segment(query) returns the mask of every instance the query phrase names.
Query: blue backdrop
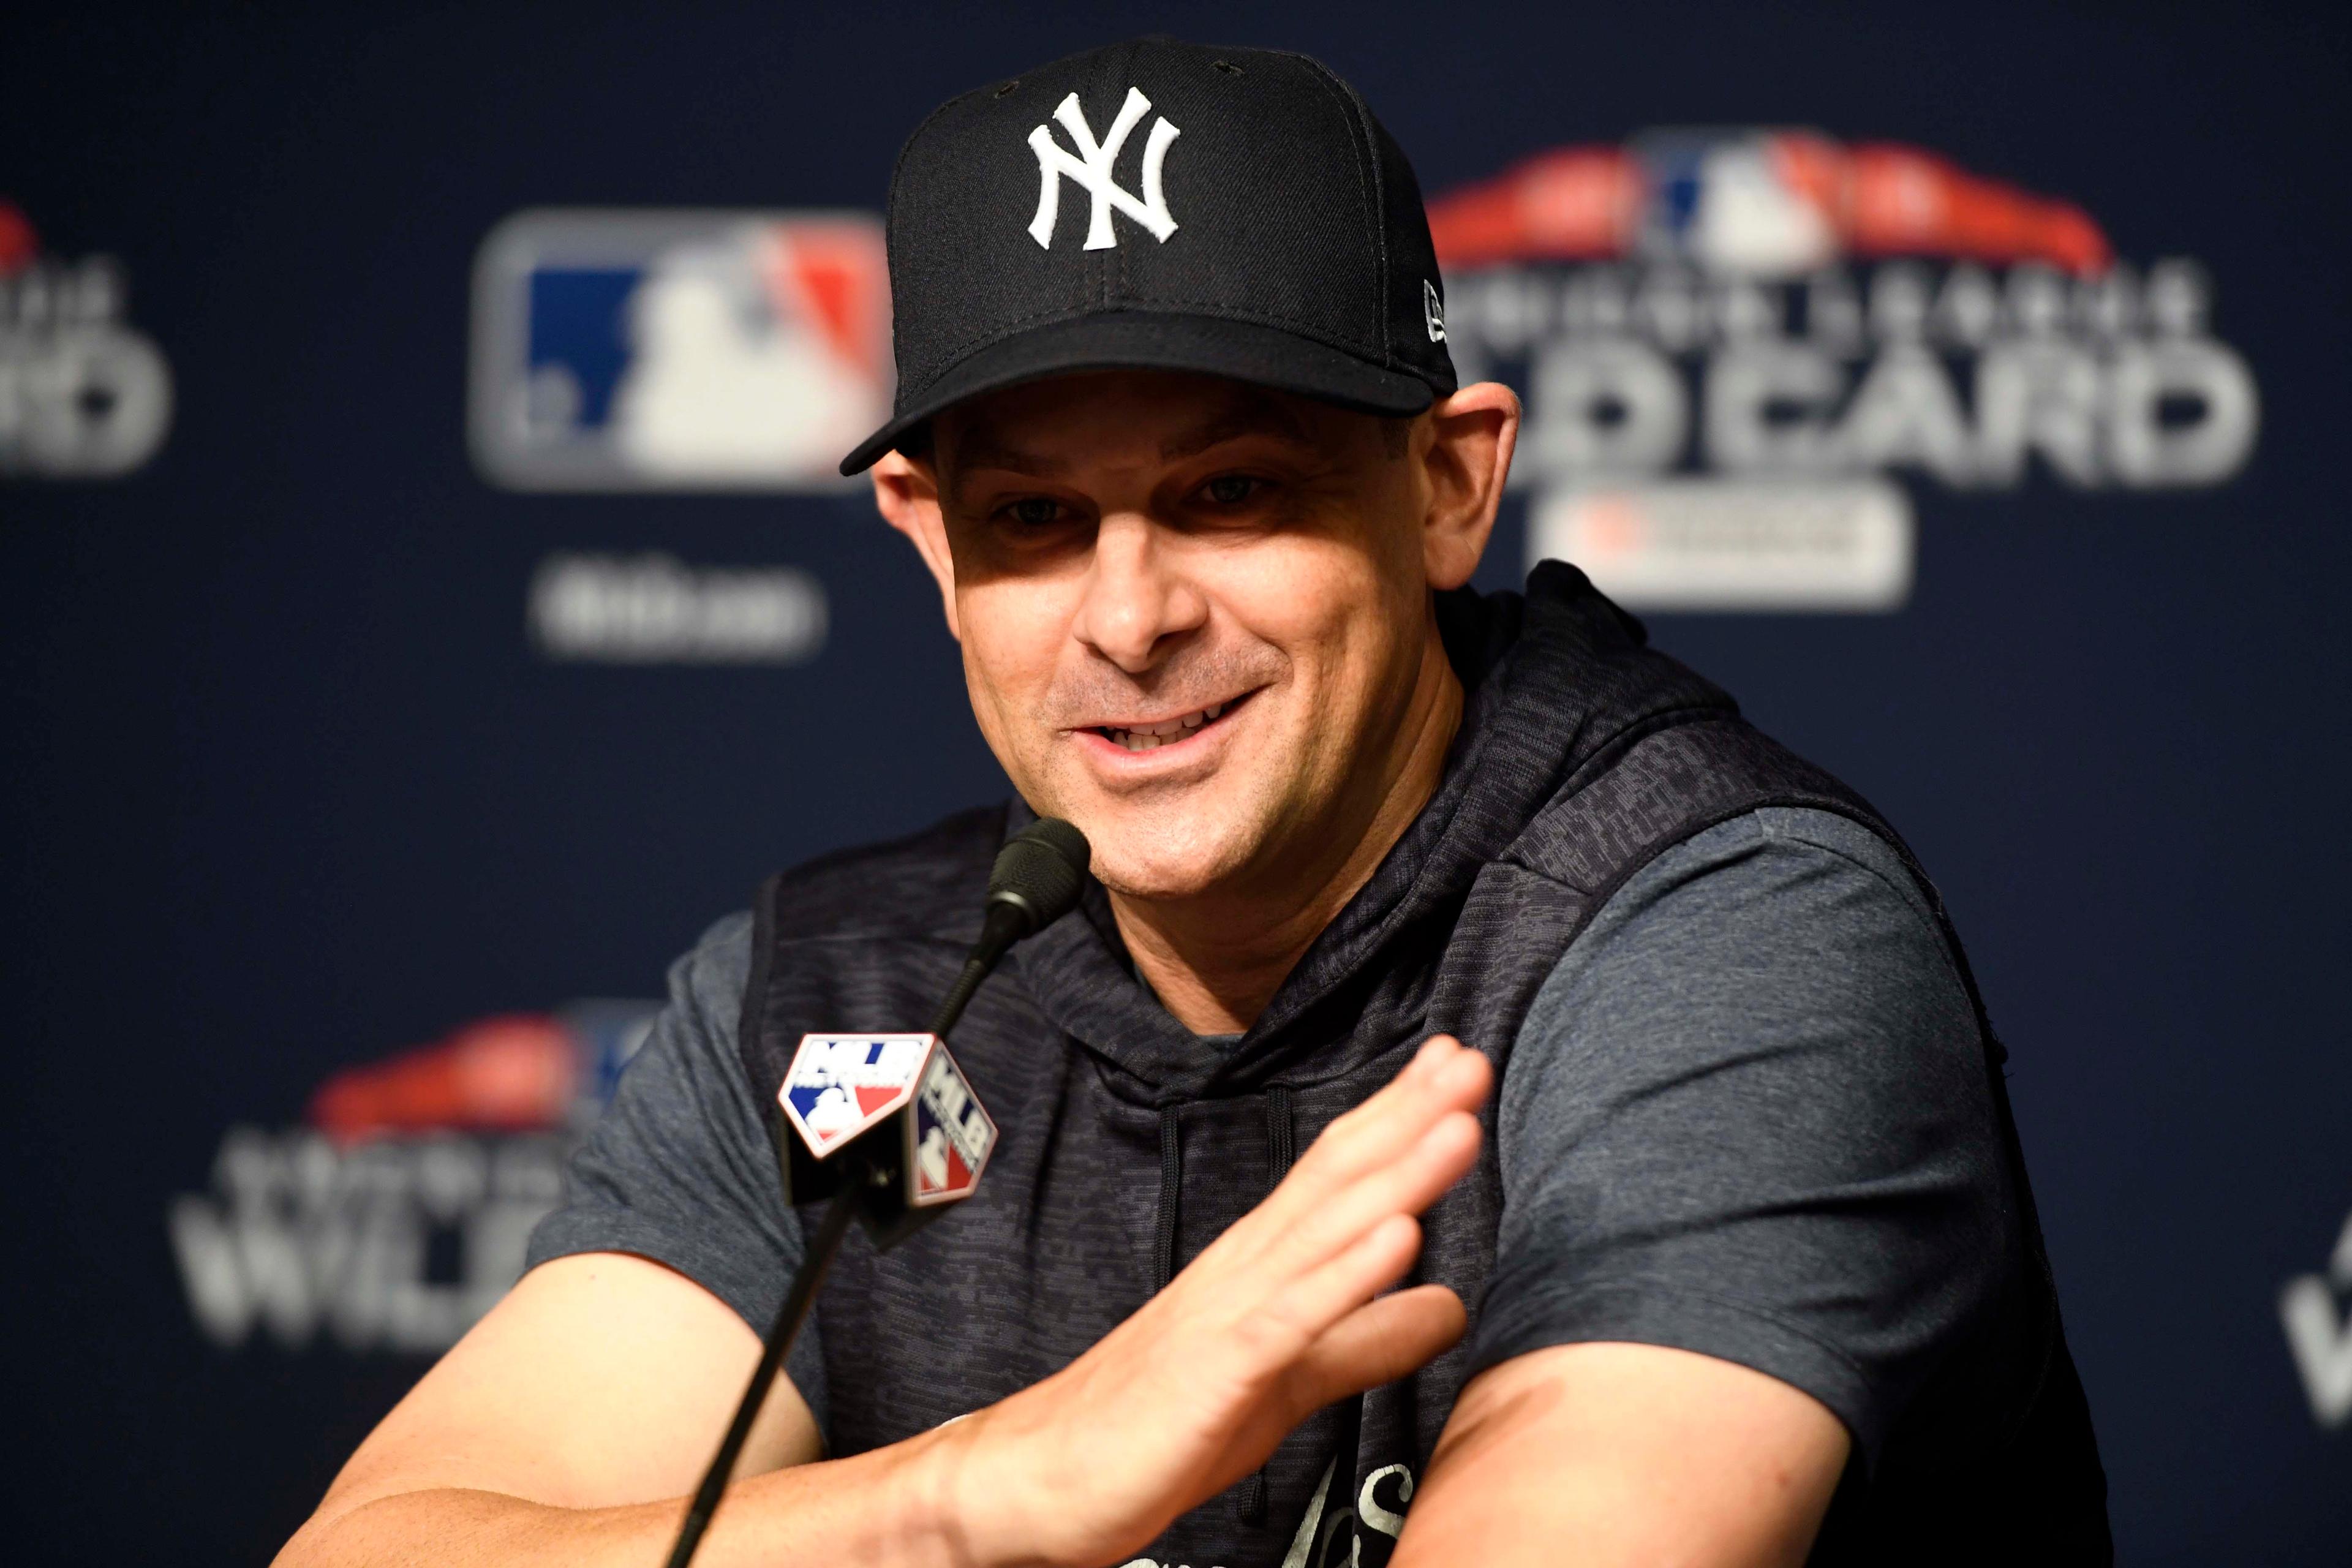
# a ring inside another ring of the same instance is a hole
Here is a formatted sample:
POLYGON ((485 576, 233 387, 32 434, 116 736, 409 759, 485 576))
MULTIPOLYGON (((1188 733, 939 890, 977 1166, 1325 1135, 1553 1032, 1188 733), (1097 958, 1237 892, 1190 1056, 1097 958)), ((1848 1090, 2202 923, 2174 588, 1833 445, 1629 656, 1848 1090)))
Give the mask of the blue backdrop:
MULTIPOLYGON (((910 125, 948 93, 1109 37, 1151 30, 1308 49, 1354 80, 1441 194, 1561 145, 1618 146, 1660 126, 1796 126, 1930 149, 1969 171, 2077 204, 2128 263, 2190 258, 2209 320, 2259 388, 2259 439, 2224 475, 2175 487, 2073 486, 2041 466, 2000 486, 1891 473, 1916 519, 1916 586, 1885 614, 1654 614, 1655 639, 1733 689, 1759 721, 1873 796, 1937 873, 2014 1054, 2012 1086, 2129 1563, 2339 1563, 2352 1552, 2352 1065, 2336 1005, 2347 969, 2344 616, 2352 35, 2340 12, 2276 6, 1329 6, 415 7, 297 14, 79 5, 11 16, 0 51, 0 192, 25 221, 0 235, 0 653, 5 837, 9 1403, 30 1441, 11 1469, 11 1531, 26 1561, 253 1563, 267 1558, 466 1311, 505 1245, 486 1214, 529 1214, 563 1119, 390 1141, 376 1164, 300 1132, 321 1082, 492 1015, 556 1016, 599 1071, 625 1046, 628 1009, 590 1016, 579 999, 659 996, 664 964, 772 868, 846 842, 902 831, 1005 786, 973 728, 929 579, 855 490, 506 488, 467 446, 477 253, 499 222, 529 207, 872 211, 910 125), (765 659, 566 657, 526 610, 551 555, 625 563, 668 554, 705 596, 748 581, 752 616, 803 615, 765 659), (36 415, 154 422, 154 366, 58 395, 36 339, 72 309, 114 321, 169 366, 169 424, 151 455, 43 447, 36 415), (352 1237, 406 1237, 418 1292, 349 1285, 352 1237)), ((1523 571, 1528 497, 1512 500, 1485 574, 1496 586, 1523 571)))

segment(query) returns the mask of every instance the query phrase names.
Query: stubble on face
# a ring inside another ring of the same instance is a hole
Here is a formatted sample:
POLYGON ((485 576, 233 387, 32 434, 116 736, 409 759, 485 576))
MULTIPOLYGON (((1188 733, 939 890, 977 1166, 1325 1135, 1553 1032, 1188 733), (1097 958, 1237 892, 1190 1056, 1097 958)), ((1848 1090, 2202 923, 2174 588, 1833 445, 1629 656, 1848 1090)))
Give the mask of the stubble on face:
POLYGON ((1148 680, 1133 680, 1099 660, 1066 668, 1044 694, 1032 731, 1039 738, 1034 781, 1054 811, 1097 822, 1104 850, 1097 858, 1097 875, 1115 891, 1139 898, 1186 897, 1231 876, 1257 850, 1269 817, 1279 812, 1277 782, 1239 760, 1108 787, 1078 753, 1075 736, 1106 715, 1192 715, 1220 708, 1216 722, 1243 727, 1266 716, 1244 711, 1252 702, 1276 703, 1294 677, 1293 659, 1274 645, 1233 631, 1221 645, 1195 644, 1178 652, 1148 680))
POLYGON ((1095 874, 1117 894, 1154 902, 1247 891, 1317 875, 1380 789, 1429 652, 1426 593, 1399 447, 1380 421, 1207 379, 1130 374, 1018 390, 942 433, 967 683, 983 731, 1023 794, 1037 809, 1075 820, 1096 846, 1095 874), (1119 721, 1167 721, 1217 707, 1218 717, 1161 754, 1128 755, 1103 732, 1119 721), (1194 506, 1198 486, 1230 472, 1266 481, 1264 504, 1226 513, 1194 506), (1040 496, 1071 510, 1062 531, 1008 528, 1003 509, 1040 496), (1161 620, 1114 651, 1089 636, 1125 615, 1161 620), (987 465, 959 464, 958 445, 987 465))

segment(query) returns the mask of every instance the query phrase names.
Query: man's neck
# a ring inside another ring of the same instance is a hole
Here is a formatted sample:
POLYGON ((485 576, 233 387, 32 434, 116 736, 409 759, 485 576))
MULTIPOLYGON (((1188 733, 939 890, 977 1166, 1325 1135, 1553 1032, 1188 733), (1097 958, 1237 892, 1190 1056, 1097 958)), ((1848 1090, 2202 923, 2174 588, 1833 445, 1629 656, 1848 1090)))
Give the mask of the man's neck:
POLYGON ((1464 710, 1465 695, 1433 632, 1429 654, 1423 659, 1385 789, 1371 799, 1371 810, 1335 862, 1328 858, 1272 896, 1257 891, 1161 901, 1137 900, 1113 892, 1110 901, 1122 936, 1140 974, 1171 1014, 1197 1035, 1242 1033, 1251 1026, 1313 942, 1366 882, 1435 792, 1464 710))

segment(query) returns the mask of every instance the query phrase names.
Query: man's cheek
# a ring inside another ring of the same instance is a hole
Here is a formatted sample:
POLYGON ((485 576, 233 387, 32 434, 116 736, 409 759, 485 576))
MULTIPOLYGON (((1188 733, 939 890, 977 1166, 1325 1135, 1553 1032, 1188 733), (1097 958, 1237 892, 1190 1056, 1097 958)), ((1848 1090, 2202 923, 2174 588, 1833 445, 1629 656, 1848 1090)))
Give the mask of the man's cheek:
POLYGON ((992 752, 1010 773, 1025 772, 1035 749, 1026 731, 1034 725, 1024 721, 1034 705, 1026 708, 1017 700, 1007 701, 1008 694, 1001 679, 986 666, 982 650, 968 640, 964 646, 964 662, 967 691, 974 720, 992 752))

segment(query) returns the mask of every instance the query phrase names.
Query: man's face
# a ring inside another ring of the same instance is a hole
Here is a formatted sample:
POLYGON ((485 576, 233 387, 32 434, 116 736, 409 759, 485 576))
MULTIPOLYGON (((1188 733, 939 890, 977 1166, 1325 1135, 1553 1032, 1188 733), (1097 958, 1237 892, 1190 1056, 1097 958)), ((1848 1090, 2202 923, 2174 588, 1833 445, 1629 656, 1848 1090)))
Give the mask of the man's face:
POLYGON ((1118 371, 1066 376, 974 399, 936 421, 932 458, 952 577, 950 605, 975 713, 990 744, 1024 796, 1042 813, 1070 818, 1089 837, 1097 876, 1114 890, 1140 899, 1184 898, 1223 883, 1307 873, 1332 854, 1335 837, 1361 833, 1402 765, 1402 727, 1425 660, 1443 658, 1433 635, 1423 531, 1429 490, 1412 427, 1213 377, 1118 371))

